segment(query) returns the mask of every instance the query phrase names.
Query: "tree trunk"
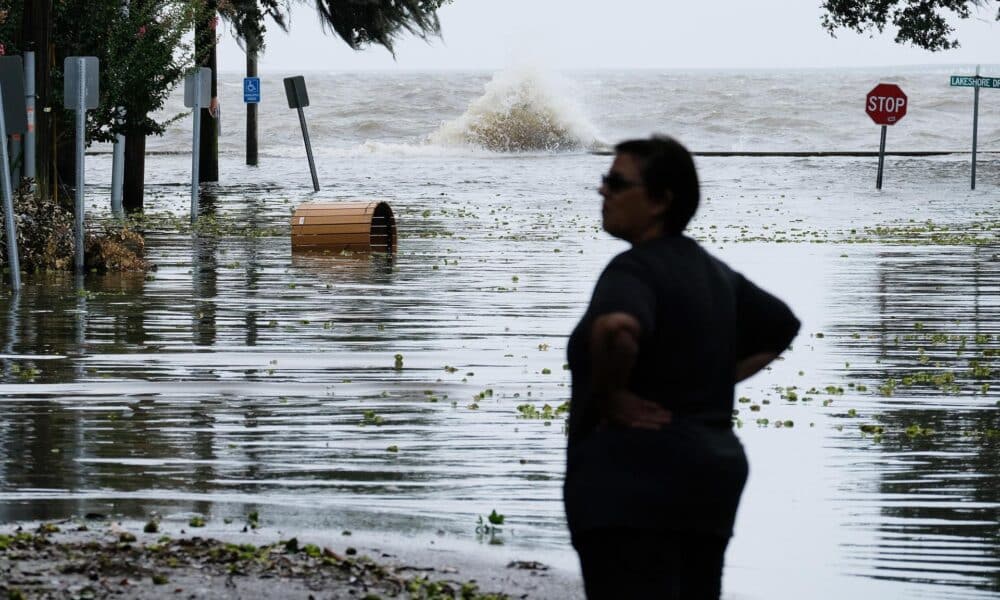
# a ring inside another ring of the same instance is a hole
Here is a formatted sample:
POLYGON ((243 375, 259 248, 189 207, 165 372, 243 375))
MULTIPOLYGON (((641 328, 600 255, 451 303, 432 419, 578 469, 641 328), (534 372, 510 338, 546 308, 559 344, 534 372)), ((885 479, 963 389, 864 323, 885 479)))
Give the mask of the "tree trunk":
POLYGON ((144 179, 144 170, 146 135, 140 132, 128 131, 126 136, 124 160, 123 197, 123 208, 127 214, 139 213, 143 211, 144 179))
POLYGON ((53 21, 52 0, 29 0, 24 4, 25 10, 22 26, 22 33, 26 48, 35 52, 36 106, 36 177, 39 195, 52 198, 57 190, 55 170, 54 126, 54 113, 48 110, 54 100, 51 87, 50 76, 54 61, 54 49, 52 45, 52 33, 53 21))
MULTIPOLYGON (((211 98, 216 99, 218 95, 217 86, 216 24, 218 19, 217 0, 208 0, 205 4, 204 12, 197 21, 195 28, 195 53, 199 66, 211 68, 211 98)), ((217 120, 207 108, 203 108, 201 115, 199 170, 199 182, 215 182, 219 180, 217 120)))

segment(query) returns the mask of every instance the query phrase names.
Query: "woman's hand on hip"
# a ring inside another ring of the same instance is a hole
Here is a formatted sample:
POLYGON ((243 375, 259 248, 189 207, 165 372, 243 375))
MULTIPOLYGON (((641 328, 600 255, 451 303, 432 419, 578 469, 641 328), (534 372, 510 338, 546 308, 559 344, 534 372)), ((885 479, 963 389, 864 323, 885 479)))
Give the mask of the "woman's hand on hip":
POLYGON ((645 399, 627 390, 620 390, 613 393, 607 397, 604 404, 605 412, 603 424, 633 428, 657 430, 672 422, 672 412, 656 403, 645 399))

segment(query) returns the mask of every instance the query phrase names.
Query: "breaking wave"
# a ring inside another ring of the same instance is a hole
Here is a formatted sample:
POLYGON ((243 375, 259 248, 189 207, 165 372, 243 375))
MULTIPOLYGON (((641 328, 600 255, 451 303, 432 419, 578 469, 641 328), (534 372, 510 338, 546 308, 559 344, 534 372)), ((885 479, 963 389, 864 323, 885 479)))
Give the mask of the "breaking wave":
POLYGON ((465 113, 456 119, 442 124, 428 139, 431 144, 442 146, 474 146, 497 152, 564 151, 588 149, 599 144, 596 130, 579 106, 573 101, 569 82, 550 74, 543 74, 534 68, 516 68, 498 73, 485 87, 485 93, 470 104, 465 113))

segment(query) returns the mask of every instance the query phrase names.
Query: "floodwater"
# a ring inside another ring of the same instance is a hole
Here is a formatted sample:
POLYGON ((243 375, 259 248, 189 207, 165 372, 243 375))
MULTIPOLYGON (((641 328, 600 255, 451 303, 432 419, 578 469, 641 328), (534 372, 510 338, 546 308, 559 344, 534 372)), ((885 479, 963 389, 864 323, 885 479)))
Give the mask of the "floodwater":
MULTIPOLYGON (((449 546, 489 557, 515 556, 575 570, 561 505, 565 434, 562 414, 547 420, 521 418, 520 405, 559 407, 569 396, 564 346, 602 267, 625 246, 600 232, 596 184, 610 159, 582 152, 426 154, 360 153, 319 161, 322 192, 312 195, 304 159, 265 154, 256 170, 232 152, 223 156, 223 183, 204 187, 202 225, 196 233, 187 226, 187 158, 163 154, 149 157, 148 252, 157 269, 146 274, 87 275, 82 289, 68 275, 26 275, 22 293, 0 295, 0 522, 100 514, 141 521, 157 512, 169 528, 182 528, 193 513, 207 516, 208 532, 239 531, 252 510, 269 531, 309 531, 343 544, 343 529, 404 544, 449 546), (401 238, 397 255, 301 255, 290 252, 290 210, 309 199, 386 196, 395 210, 401 238), (503 531, 492 539, 476 534, 477 518, 494 510, 507 516, 503 531)), ((1000 163, 980 163, 978 191, 969 191, 967 158, 888 159, 884 191, 874 191, 874 158, 699 158, 705 201, 690 233, 737 269, 789 302, 804 323, 786 359, 738 387, 736 424, 751 460, 751 474, 727 557, 726 598, 988 598, 1000 591, 1000 244, 1000 163)), ((89 215, 107 215, 107 155, 89 161, 89 215)))

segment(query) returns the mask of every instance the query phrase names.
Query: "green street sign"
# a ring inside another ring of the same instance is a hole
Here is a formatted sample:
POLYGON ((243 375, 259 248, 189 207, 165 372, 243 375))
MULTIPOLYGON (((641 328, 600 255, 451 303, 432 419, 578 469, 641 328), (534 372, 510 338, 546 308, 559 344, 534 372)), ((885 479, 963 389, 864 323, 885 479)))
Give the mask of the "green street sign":
POLYGON ((1000 88, 1000 78, 996 77, 964 76, 953 75, 950 78, 950 85, 958 87, 995 88, 1000 88))

